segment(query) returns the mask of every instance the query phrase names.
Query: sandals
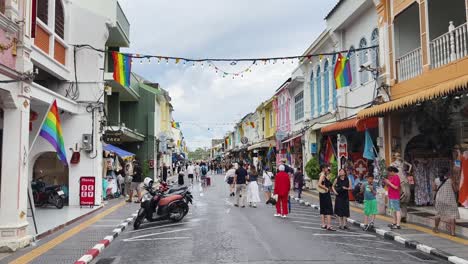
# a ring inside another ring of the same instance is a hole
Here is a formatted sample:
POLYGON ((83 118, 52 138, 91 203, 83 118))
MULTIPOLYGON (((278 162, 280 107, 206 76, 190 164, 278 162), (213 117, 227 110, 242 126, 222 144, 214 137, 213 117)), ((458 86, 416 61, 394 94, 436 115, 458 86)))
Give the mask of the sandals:
POLYGON ((336 229, 335 229, 331 226, 329 226, 329 228, 328 226, 326 230, 329 231, 336 231, 336 229))
POLYGON ((321 228, 323 229, 327 229, 327 226, 326 225, 322 225, 321 228))

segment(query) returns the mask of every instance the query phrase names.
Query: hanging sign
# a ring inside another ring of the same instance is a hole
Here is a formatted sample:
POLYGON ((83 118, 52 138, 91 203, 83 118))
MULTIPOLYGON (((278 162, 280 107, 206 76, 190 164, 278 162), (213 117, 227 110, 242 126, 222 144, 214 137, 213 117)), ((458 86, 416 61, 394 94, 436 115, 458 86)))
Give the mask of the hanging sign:
POLYGON ((95 204, 95 177, 81 177, 80 180, 80 206, 88 206, 93 207, 95 204))
POLYGON ((338 138, 338 156, 341 160, 342 157, 347 158, 348 158, 347 141, 346 137, 342 135, 339 135, 338 138))

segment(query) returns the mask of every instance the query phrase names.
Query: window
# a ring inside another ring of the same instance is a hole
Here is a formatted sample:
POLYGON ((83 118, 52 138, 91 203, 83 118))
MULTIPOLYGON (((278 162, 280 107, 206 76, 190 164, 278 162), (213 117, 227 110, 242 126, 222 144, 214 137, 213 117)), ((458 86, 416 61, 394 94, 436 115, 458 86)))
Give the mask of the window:
POLYGON ((325 62, 323 74, 324 78, 324 104, 325 112, 327 112, 329 107, 329 64, 328 60, 325 62))
MULTIPOLYGON (((333 76, 332 79, 332 109, 336 109, 337 105, 337 95, 336 82, 334 76, 334 70, 336 63, 336 58, 335 55, 332 62, 332 66, 329 72, 330 72, 331 76, 333 76)), ((349 56, 349 54, 346 55, 349 56)))
POLYGON ((50 0, 37 0, 37 18, 38 18, 43 22, 46 24, 48 24, 48 1, 50 0))
MULTIPOLYGON (((368 51, 366 50, 361 50, 359 53, 359 66, 365 64, 367 61, 368 63, 368 51)), ((369 72, 367 71, 364 71, 360 72, 360 83, 363 84, 368 82, 369 80, 369 72)), ((367 47, 367 42, 365 38, 362 38, 360 41, 359 48, 363 48, 367 47)))
POLYGON ((0 11, 1 13, 5 13, 5 0, 0 0, 0 11))
POLYGON ((316 88, 317 104, 317 112, 320 114, 322 111, 322 91, 321 74, 321 70, 319 65, 317 68, 316 78, 317 84, 316 82, 317 90, 316 88))
POLYGON ((55 0, 55 32, 60 38, 64 39, 64 11, 63 7, 62 2, 61 0, 55 0))
POLYGON ((314 75, 313 71, 311 72, 310 81, 310 85, 311 101, 311 113, 313 117, 315 113, 315 111, 314 106, 315 108, 314 95, 315 91, 314 82, 315 82, 314 75))
POLYGON ((357 81, 358 83, 357 76, 357 72, 358 70, 357 65, 357 61, 355 49, 352 45, 349 52, 349 58, 350 68, 352 77, 352 81, 350 87, 353 88, 357 86, 357 81))
POLYGON ((297 121, 303 118, 304 116, 304 104, 303 91, 300 92, 300 93, 296 95, 294 99, 295 105, 295 120, 297 121))
MULTIPOLYGON (((377 68, 378 64, 378 48, 375 48, 371 50, 372 67, 375 68, 377 68)), ((371 45, 373 46, 375 46, 379 45, 379 32, 377 28, 373 30, 371 37, 371 45)))
POLYGON ((273 126, 273 111, 270 111, 269 114, 270 118, 269 116, 270 120, 270 128, 273 128, 274 124, 273 126))

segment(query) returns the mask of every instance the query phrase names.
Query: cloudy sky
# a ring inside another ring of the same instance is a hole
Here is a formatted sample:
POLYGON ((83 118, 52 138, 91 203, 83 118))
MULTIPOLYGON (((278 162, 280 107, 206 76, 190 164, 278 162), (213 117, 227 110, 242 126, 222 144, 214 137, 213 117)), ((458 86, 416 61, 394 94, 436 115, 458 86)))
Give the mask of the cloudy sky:
MULTIPOLYGON (((198 0, 194 1, 186 0, 119 0, 131 24, 131 47, 124 51, 145 54, 194 58, 213 58, 278 57, 302 54, 324 28, 323 19, 338 0, 198 0)), ((170 93, 174 107, 174 119, 181 122, 181 126, 190 149, 209 146, 211 138, 222 138, 226 132, 233 129, 233 124, 249 112, 253 112, 260 103, 272 96, 274 92, 290 75, 297 65, 291 63, 256 66, 242 78, 224 78, 212 68, 198 66, 150 63, 146 61, 141 65, 139 61, 133 64, 133 71, 152 81, 157 82, 170 93)), ((226 63, 217 65, 227 72, 238 72, 249 65, 244 64, 232 65, 226 63)))

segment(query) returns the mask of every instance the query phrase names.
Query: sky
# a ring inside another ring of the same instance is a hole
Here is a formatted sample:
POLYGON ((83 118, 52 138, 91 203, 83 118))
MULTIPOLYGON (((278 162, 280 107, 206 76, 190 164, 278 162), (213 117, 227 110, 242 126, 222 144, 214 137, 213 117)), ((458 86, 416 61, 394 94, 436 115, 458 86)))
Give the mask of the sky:
MULTIPOLYGON (((205 0, 119 0, 130 23, 130 47, 122 51, 142 54, 194 58, 242 58, 277 57, 301 55, 325 28, 324 18, 338 0, 205 0)), ((297 68, 297 62, 279 63, 272 65, 258 64, 242 77, 233 78, 224 78, 211 67, 160 63, 145 61, 141 63, 137 61, 133 62, 132 71, 151 81, 156 82, 169 92, 174 108, 173 117, 180 125, 188 146, 192 150, 198 147, 210 147, 212 138, 223 138, 226 133, 233 130, 234 124, 247 114, 254 111, 260 103, 270 98, 276 89, 289 78, 293 70, 297 68)), ((249 64, 241 63, 234 65, 218 62, 217 66, 228 72, 237 72, 246 68, 249 64)))

